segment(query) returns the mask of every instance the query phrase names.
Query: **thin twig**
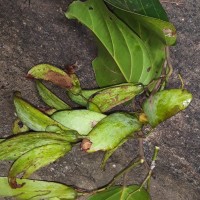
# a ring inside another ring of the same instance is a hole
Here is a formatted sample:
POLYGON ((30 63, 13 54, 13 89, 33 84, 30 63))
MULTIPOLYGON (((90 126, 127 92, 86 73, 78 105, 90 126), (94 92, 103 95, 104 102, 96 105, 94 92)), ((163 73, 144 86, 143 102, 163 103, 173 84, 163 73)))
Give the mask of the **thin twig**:
MULTIPOLYGON (((150 179, 152 175, 153 171, 155 167, 155 161, 157 160, 157 156, 159 151, 159 147, 156 146, 154 150, 154 154, 152 160, 151 166, 149 171, 145 179, 142 183, 140 187, 138 188, 140 189, 138 189, 133 192, 129 194, 129 196, 139 191, 143 188, 146 183, 147 183, 147 186, 151 185, 150 184, 150 179)), ((148 188, 147 188, 148 190, 150 189, 148 188)))
POLYGON ((145 158, 144 151, 143 139, 144 140, 143 138, 138 138, 139 146, 139 155, 140 159, 144 160, 144 163, 147 170, 149 170, 149 166, 145 158))
POLYGON ((181 75, 179 73, 178 75, 181 82, 181 89, 184 89, 184 82, 181 75))
POLYGON ((167 65, 169 69, 168 73, 167 74, 167 78, 169 78, 173 72, 173 67, 171 63, 170 53, 169 48, 169 47, 168 45, 165 49, 167 64, 167 65))
POLYGON ((144 162, 144 160, 143 159, 139 159, 141 160, 132 163, 127 167, 118 173, 112 180, 108 185, 106 188, 108 188, 112 186, 116 180, 122 176, 123 174, 127 173, 131 170, 144 162))

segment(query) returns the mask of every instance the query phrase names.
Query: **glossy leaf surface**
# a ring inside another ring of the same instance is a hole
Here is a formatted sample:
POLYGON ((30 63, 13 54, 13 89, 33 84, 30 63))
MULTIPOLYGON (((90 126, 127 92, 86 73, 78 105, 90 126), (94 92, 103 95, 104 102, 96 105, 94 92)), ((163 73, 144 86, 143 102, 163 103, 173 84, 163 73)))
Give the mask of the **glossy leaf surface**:
POLYGON ((73 86, 72 80, 67 73, 66 73, 62 70, 54 66, 47 64, 40 64, 33 67, 29 71, 27 75, 27 77, 36 79, 40 79, 52 82, 54 84, 64 88, 72 88, 73 86))
POLYGON ((112 187, 106 190, 95 194, 89 197, 87 200, 149 200, 151 199, 150 196, 147 191, 143 188, 139 191, 139 186, 137 185, 133 185, 126 187, 122 187, 118 186, 112 187))
POLYGON ((39 81, 36 81, 36 84, 39 94, 44 102, 49 106, 52 108, 56 108, 54 109, 58 110, 71 109, 69 105, 68 105, 58 97, 52 92, 43 84, 39 81))
POLYGON ((127 11, 131 10, 136 13, 150 17, 157 18, 163 20, 168 21, 168 17, 159 0, 143 0, 137 1, 139 0, 106 0, 104 1, 116 7, 127 11))
POLYGON ((55 113, 51 116, 54 120, 59 122, 59 123, 72 129, 77 131, 80 135, 87 135, 97 123, 107 116, 106 115, 99 113, 87 110, 73 110, 69 111, 59 111, 55 113))
POLYGON ((59 158, 63 156, 69 151, 71 150, 71 145, 69 144, 64 144, 64 146, 61 142, 61 144, 52 144, 39 147, 33 149, 24 154, 17 159, 13 164, 9 172, 8 179, 9 177, 9 184, 10 184, 12 188, 16 188, 21 187, 16 181, 16 179, 17 175, 21 174, 23 178, 27 178, 33 173, 37 170, 53 162, 59 158))
MULTIPOLYGON (((119 80, 125 79, 127 83, 128 82, 138 83, 139 82, 145 84, 149 83, 150 79, 147 79, 143 72, 147 71, 151 64, 149 55, 146 46, 138 36, 125 24, 109 11, 103 2, 94 0, 89 0, 85 2, 76 1, 72 3, 69 7, 68 11, 66 14, 67 17, 71 19, 76 19, 88 27, 93 32, 105 49, 112 58, 118 68, 116 69, 108 68, 111 66, 107 66, 108 70, 112 70, 111 74, 112 73, 118 73, 120 70, 122 79, 119 80)), ((114 78, 111 76, 108 84, 108 78, 103 82, 99 83, 98 79, 105 75, 104 69, 98 69, 101 73, 96 74, 98 84, 103 85, 109 85, 110 81, 114 78)), ((96 64, 95 70, 97 66, 96 64)))
POLYGON ((172 89, 168 90, 165 90, 158 92, 153 96, 149 98, 144 102, 143 107, 144 112, 146 115, 148 119, 149 124, 153 127, 155 127, 160 123, 173 116, 179 112, 180 111, 185 109, 190 103, 192 99, 192 94, 187 91, 188 90, 176 89, 172 89))
POLYGON ((86 140, 82 142, 82 149, 88 152, 93 152, 101 150, 104 151, 110 150, 114 148, 120 144, 122 140, 123 140, 135 132, 140 130, 142 126, 141 124, 136 117, 136 116, 125 113, 113 113, 100 121, 92 130, 87 137, 89 141, 87 142, 91 144, 90 148, 84 149, 85 143, 86 140))
POLYGON ((41 132, 31 132, 23 134, 18 134, 13 136, 6 139, 0 143, 0 147, 1 151, 0 152, 0 160, 14 160, 25 153, 33 149, 44 145, 55 144, 64 144, 68 145, 69 144, 66 138, 60 135, 55 133, 41 132))
POLYGON ((49 199, 58 199, 75 200, 77 195, 76 191, 72 188, 65 185, 53 182, 49 182, 33 180, 21 179, 17 179, 17 182, 22 183, 20 184, 25 183, 23 187, 15 189, 12 189, 8 183, 8 178, 6 177, 0 177, 0 197, 13 197, 16 199, 20 199, 25 200, 30 199, 34 200, 49 199))
POLYGON ((100 91, 96 93, 89 98, 88 105, 88 109, 91 110, 98 112, 105 112, 111 109, 116 106, 128 101, 132 99, 137 95, 138 95, 143 92, 143 86, 141 85, 136 85, 129 83, 125 84, 123 84, 107 88, 100 91))

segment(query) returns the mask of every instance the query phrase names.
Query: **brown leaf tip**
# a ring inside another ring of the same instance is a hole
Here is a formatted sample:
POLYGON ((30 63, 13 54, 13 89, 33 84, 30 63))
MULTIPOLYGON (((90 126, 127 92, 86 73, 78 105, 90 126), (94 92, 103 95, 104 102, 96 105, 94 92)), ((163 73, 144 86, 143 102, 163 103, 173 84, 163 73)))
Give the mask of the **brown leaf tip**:
POLYGON ((8 181, 11 188, 14 189, 20 188, 24 186, 25 184, 26 183, 19 184, 17 183, 16 178, 17 177, 10 177, 8 181))
POLYGON ((34 76, 30 75, 32 74, 27 74, 26 77, 27 79, 34 80, 35 79, 34 76))
POLYGON ((66 67, 65 72, 66 70, 66 73, 70 75, 70 74, 74 74, 77 68, 77 64, 76 63, 72 65, 66 67))
POLYGON ((91 147, 92 143, 91 141, 87 139, 83 139, 81 145, 81 150, 82 150, 86 152, 87 152, 87 149, 88 151, 91 147))

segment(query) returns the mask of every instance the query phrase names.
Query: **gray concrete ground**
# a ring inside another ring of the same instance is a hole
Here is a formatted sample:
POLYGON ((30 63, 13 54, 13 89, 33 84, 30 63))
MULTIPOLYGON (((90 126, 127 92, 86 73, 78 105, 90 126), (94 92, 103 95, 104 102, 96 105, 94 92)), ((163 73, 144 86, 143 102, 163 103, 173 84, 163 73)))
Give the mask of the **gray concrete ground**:
MULTIPOLYGON (((37 95, 33 82, 25 78, 26 72, 33 66, 39 63, 49 63, 61 67, 77 62, 80 66, 78 70, 78 74, 84 88, 88 88, 95 87, 95 81, 91 66, 91 62, 96 54, 96 47, 92 36, 88 30, 76 22, 67 20, 64 15, 64 13, 71 0, 45 0, 41 1, 37 0, 32 0, 30 8, 23 0, 14 0, 6 1, 0 0, 0 46, 1 50, 0 61, 0 137, 8 136, 11 132, 12 123, 15 117, 13 103, 12 99, 13 91, 21 91, 23 96, 36 105, 42 104, 37 95)), ((156 178, 152 180, 152 185, 151 192, 153 200, 200 200, 200 143, 199 120, 200 116, 199 111, 200 104, 199 100, 199 96, 200 35, 199 36, 200 28, 199 24, 200 20, 200 0, 194 0, 187 1, 183 0, 183 4, 178 5, 171 3, 164 3, 171 20, 177 28, 178 34, 178 38, 177 45, 170 50, 174 68, 174 74, 170 82, 169 87, 180 87, 180 82, 177 75, 179 72, 184 79, 185 87, 193 93, 194 99, 187 110, 178 114, 158 127, 150 137, 145 142, 145 153, 149 159, 152 154, 155 145, 160 146, 159 158, 155 172, 156 178)), ((39 179, 57 181, 83 188, 92 189, 106 184, 117 172, 128 164, 137 154, 137 142, 131 140, 117 151, 108 162, 105 173, 100 170, 99 166, 103 154, 100 152, 88 155, 80 151, 80 147, 77 145, 70 154, 47 167, 37 172, 33 177, 39 179)), ((144 176, 141 169, 136 169, 127 176, 127 183, 141 181, 144 176)), ((6 175, 10 165, 8 162, 0 162, 0 175, 6 175)), ((54 87, 55 91, 64 99, 66 99, 65 91, 54 87)))

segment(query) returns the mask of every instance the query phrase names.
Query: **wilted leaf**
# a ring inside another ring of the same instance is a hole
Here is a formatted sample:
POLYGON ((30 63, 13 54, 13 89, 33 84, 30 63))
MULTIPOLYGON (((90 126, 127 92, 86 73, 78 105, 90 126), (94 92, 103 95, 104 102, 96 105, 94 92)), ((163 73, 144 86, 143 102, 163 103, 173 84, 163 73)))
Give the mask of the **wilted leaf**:
POLYGON ((180 111, 185 109, 190 103, 192 99, 192 94, 187 91, 188 90, 176 89, 172 89, 168 90, 165 90, 158 92, 153 96, 151 96, 144 102, 143 107, 144 112, 146 115, 148 119, 149 124, 153 127, 155 127, 160 123, 173 116, 179 112, 180 111))
POLYGON ((135 132, 140 130, 142 126, 142 125, 138 120, 135 115, 133 115, 126 113, 121 113, 123 112, 119 113, 114 113, 106 117, 99 122, 92 130, 88 135, 86 139, 82 142, 82 149, 88 152, 95 152, 100 150, 105 151, 110 150, 114 148, 120 144, 122 140, 123 140, 135 132), (89 148, 84 148, 87 147, 89 148))
POLYGON ((143 86, 141 85, 136 85, 129 83, 125 84, 118 85, 104 89, 94 94, 89 98, 88 105, 88 109, 91 110, 98 112, 105 112, 111 109, 116 106, 128 101, 132 99, 137 95, 141 94, 143 91, 143 86), (95 105, 95 109, 94 107, 95 105))
POLYGON ((53 119, 57 121, 61 124, 70 128, 77 131, 80 135, 87 135, 97 123, 101 120, 106 117, 106 115, 99 113, 87 110, 73 110, 69 111, 59 111, 55 113, 51 116, 52 118, 53 119))
POLYGON ((52 92, 43 84, 39 81, 36 81, 36 85, 39 93, 43 101, 49 106, 58 110, 70 109, 72 108, 68 105, 58 97, 52 92))
MULTIPOLYGON (((75 1, 70 5, 66 16, 71 19, 75 18, 76 19, 88 27, 95 35, 112 58, 118 68, 113 69, 107 66, 108 70, 112 70, 111 74, 112 73, 117 73, 121 72, 121 78, 120 80, 124 79, 128 82, 148 84, 151 81, 152 77, 147 79, 146 76, 143 76, 143 73, 147 71, 151 65, 150 59, 146 45, 142 41, 133 31, 114 15, 108 10, 104 3, 100 0, 99 1, 93 0, 89 0, 85 2, 75 1)), ((99 83, 98 77, 97 77, 97 81, 101 86, 109 84, 114 79, 111 75, 109 83, 108 82, 108 78, 103 82, 99 83)), ((105 75, 104 68, 99 70, 102 72, 96 76, 103 76, 105 75)), ((98 58, 93 62, 97 62, 98 58)))
POLYGON ((69 144, 64 144, 60 143, 62 144, 52 144, 38 147, 31 150, 27 152, 18 158, 13 164, 10 170, 9 171, 9 175, 8 177, 10 186, 13 188, 17 188, 23 186, 16 182, 17 175, 21 174, 23 178, 27 178, 33 173, 37 170, 53 162, 59 158, 63 156, 69 151, 71 150, 71 145, 69 144))
POLYGON ((150 196, 147 191, 143 188, 142 187, 140 191, 139 189, 138 191, 139 187, 138 185, 133 185, 126 187, 122 187, 118 186, 112 187, 106 190, 95 194, 89 197, 87 200, 149 200, 151 199, 150 196))
POLYGON ((21 179, 17 179, 17 180, 20 184, 25 183, 23 187, 15 189, 12 189, 8 183, 8 178, 6 177, 0 177, 0 197, 13 197, 16 199, 22 199, 26 200, 29 199, 33 200, 50 199, 54 199, 52 198, 58 199, 75 200, 77 195, 76 191, 72 188, 65 185, 53 182, 49 182, 33 180, 21 179))
POLYGON ((65 88, 69 88, 69 89, 73 87, 72 80, 68 75, 67 73, 66 73, 62 70, 58 68, 48 64, 40 64, 38 65, 37 65, 32 68, 29 71, 27 75, 28 78, 42 79, 43 80, 49 81, 61 87, 65 88))
POLYGON ((41 132, 30 132, 28 133, 22 134, 18 134, 13 136, 6 139, 0 143, 0 147, 1 151, 0 152, 0 160, 14 160, 25 153, 37 147, 50 144, 58 144, 69 145, 68 141, 65 139, 67 138, 55 133, 41 132))

